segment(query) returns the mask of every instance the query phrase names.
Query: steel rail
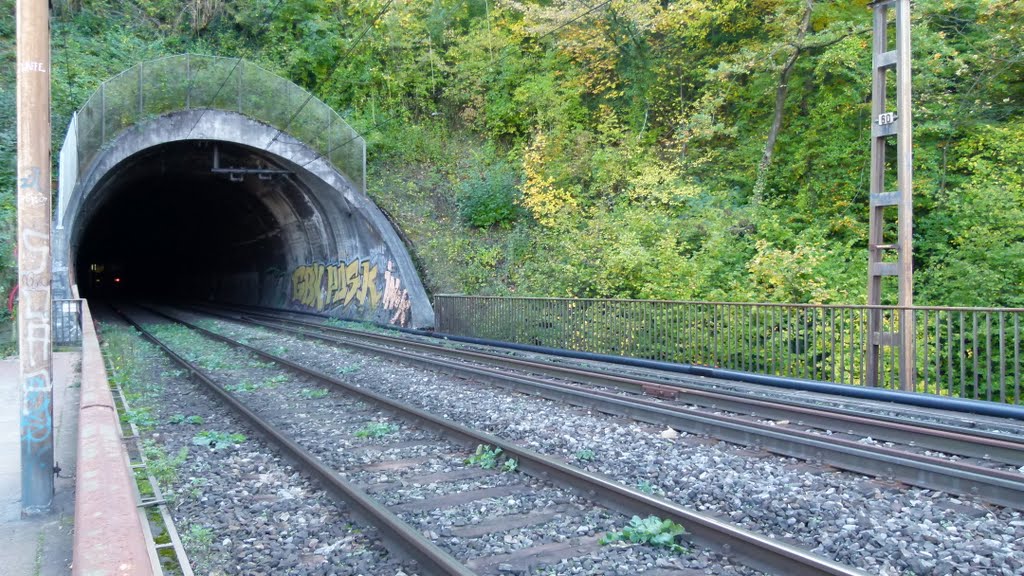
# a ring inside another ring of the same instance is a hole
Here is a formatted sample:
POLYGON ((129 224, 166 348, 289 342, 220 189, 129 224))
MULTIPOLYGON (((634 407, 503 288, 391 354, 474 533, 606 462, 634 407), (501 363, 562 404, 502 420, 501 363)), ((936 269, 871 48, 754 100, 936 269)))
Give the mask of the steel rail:
POLYGON ((691 433, 708 435, 723 440, 809 461, 823 462, 838 468, 893 480, 916 486, 975 496, 985 501, 1013 508, 1024 507, 1024 477, 1016 473, 975 466, 940 458, 910 453, 879 446, 866 447, 858 442, 793 430, 783 430, 776 426, 750 422, 733 416, 709 414, 703 415, 683 408, 584 389, 577 386, 553 383, 529 376, 520 375, 423 356, 377 345, 360 343, 249 319, 245 321, 390 357, 406 363, 477 379, 554 399, 648 422, 668 426, 691 433))
POLYGON ((670 387, 675 400, 708 408, 782 421, 794 422, 799 426, 807 426, 859 435, 962 456, 1001 462, 1017 466, 1024 465, 1024 442, 991 433, 932 422, 907 423, 906 419, 883 415, 869 415, 853 410, 831 406, 816 406, 796 400, 782 402, 752 397, 745 393, 719 390, 708 390, 705 384, 621 376, 597 370, 563 366, 549 362, 516 358, 504 355, 440 346, 408 339, 324 325, 266 314, 245 313, 239 319, 259 322, 257 316, 381 343, 518 370, 523 370, 560 378, 637 393, 644 393, 647 386, 670 387))
POLYGON ((654 515, 681 523, 686 527, 688 540, 741 560, 750 567, 772 573, 784 573, 795 576, 829 575, 834 576, 868 576, 863 570, 841 564, 800 548, 787 544, 683 507, 674 502, 627 487, 601 474, 580 470, 553 458, 509 442, 499 437, 473 429, 370 390, 349 384, 333 376, 235 340, 163 312, 151 310, 155 314, 159 314, 213 339, 244 350, 308 376, 342 389, 351 394, 418 423, 470 448, 483 444, 494 446, 517 459, 519 469, 585 495, 625 514, 654 515))
POLYGON ((427 539, 421 532, 406 523, 353 484, 345 480, 311 453, 294 441, 290 437, 259 417, 232 394, 205 374, 202 370, 179 355, 118 308, 114 308, 117 313, 146 339, 158 347, 174 361, 188 371, 191 377, 198 380, 205 385, 246 420, 263 436, 275 444, 289 457, 297 462, 319 480, 324 487, 351 506, 356 516, 377 527, 391 552, 413 558, 426 573, 441 576, 475 576, 475 573, 427 539))

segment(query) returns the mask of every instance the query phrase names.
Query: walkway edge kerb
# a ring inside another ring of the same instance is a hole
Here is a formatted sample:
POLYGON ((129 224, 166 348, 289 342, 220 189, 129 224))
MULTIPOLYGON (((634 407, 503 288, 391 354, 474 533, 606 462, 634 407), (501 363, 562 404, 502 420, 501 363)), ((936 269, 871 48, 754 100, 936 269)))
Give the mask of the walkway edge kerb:
POLYGON ((124 450, 120 427, 92 317, 87 302, 83 302, 83 329, 81 391, 78 434, 78 457, 75 493, 74 543, 72 576, 152 576, 149 547, 143 532, 127 455, 124 450))

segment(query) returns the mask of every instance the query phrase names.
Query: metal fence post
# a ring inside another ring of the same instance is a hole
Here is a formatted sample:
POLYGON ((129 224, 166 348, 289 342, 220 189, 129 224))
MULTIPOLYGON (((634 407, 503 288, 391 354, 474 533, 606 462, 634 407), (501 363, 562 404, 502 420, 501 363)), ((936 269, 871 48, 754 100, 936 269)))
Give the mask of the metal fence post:
POLYGON ((191 110, 191 96, 192 82, 190 53, 186 53, 186 93, 185 110, 191 110))
POLYGON ((144 115, 144 62, 140 62, 138 65, 137 84, 138 94, 138 114, 137 118, 141 119, 144 115))

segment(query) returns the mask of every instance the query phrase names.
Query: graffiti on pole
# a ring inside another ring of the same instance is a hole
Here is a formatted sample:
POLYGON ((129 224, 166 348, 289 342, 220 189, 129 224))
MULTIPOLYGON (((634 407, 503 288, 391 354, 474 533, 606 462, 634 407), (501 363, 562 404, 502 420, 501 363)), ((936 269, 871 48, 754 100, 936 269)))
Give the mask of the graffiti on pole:
MULTIPOLYGON (((30 453, 51 451, 52 419, 52 386, 50 370, 51 346, 51 332, 50 311, 51 293, 49 267, 50 251, 48 229, 38 230, 26 225, 19 230, 18 245, 19 280, 18 291, 21 365, 23 376, 23 389, 21 411, 21 427, 22 441, 30 453)), ((20 170, 18 202, 34 207, 46 207, 48 200, 43 189, 42 170, 37 166, 26 166, 20 170)))
POLYGON ((33 451, 38 444, 48 441, 52 433, 51 385, 48 376, 44 371, 25 378, 25 390, 21 414, 21 422, 22 442, 27 444, 29 450, 33 451))

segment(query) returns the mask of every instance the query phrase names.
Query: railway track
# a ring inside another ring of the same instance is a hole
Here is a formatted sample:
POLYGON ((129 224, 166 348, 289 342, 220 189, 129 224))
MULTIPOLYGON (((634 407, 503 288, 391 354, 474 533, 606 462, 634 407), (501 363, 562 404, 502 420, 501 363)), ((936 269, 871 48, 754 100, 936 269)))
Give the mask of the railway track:
POLYGON ((394 551, 414 557, 425 574, 526 573, 533 564, 550 564, 598 551, 595 526, 621 524, 628 515, 655 516, 684 524, 691 542, 717 550, 730 559, 770 573, 805 574, 866 574, 859 570, 682 507, 666 499, 632 489, 599 474, 588 472, 491 435, 348 383, 336 377, 216 333, 172 315, 162 315, 209 339, 267 362, 266 370, 286 370, 297 380, 287 402, 281 403, 280 394, 260 400, 262 391, 227 382, 185 358, 197 352, 177 350, 140 324, 127 318, 143 334, 289 455, 382 532, 394 551), (499 556, 484 544, 464 544, 475 540, 484 542, 494 533, 546 523, 557 516, 561 522, 579 526, 573 538, 551 542, 518 541, 518 550, 499 556), (482 498, 499 498, 511 503, 504 514, 467 525, 451 527, 444 536, 421 527, 434 514, 451 515, 466 514, 482 498), (339 450, 357 427, 389 426, 390 419, 403 422, 395 439, 367 447, 339 450), (510 475, 465 465, 495 456, 500 448, 501 458, 494 463, 517 471, 510 475), (313 386, 328 386, 331 402, 298 400, 313 386), (439 495, 410 494, 425 485, 455 485, 455 490, 439 495), (460 493, 457 483, 469 479, 484 481, 488 487, 460 493), (367 449, 376 455, 364 460, 351 455, 367 449), (554 509, 529 506, 538 502, 559 503, 554 509), (397 457, 385 462, 371 461, 387 452, 397 457), (446 551, 448 542, 460 542, 456 550, 446 551), (330 426, 318 425, 330 418, 330 426))
POLYGON ((1024 503, 1024 455, 1024 436, 1009 422, 1002 433, 980 431, 957 424, 964 416, 935 414, 909 422, 883 410, 881 414, 837 406, 766 398, 730 391, 712 390, 706 385, 655 376, 622 375, 548 359, 515 357, 504 351, 486 351, 425 342, 420 339, 335 327, 287 315, 241 310, 211 310, 204 307, 204 312, 307 338, 313 338, 404 362, 610 413, 779 454, 910 485, 975 497, 997 505, 1022 508, 1024 503))

